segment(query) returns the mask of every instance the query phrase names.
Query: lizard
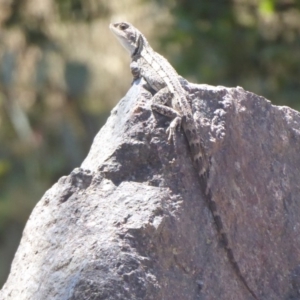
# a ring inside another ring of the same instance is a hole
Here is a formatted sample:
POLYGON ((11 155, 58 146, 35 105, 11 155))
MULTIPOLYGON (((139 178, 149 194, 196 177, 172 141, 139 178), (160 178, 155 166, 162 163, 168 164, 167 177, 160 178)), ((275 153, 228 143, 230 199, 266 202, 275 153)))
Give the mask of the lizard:
POLYGON ((149 85, 156 93, 152 98, 151 109, 172 119, 171 123, 167 130, 168 140, 170 142, 175 139, 175 134, 176 128, 182 126, 188 141, 191 150, 194 163, 200 168, 200 175, 203 175, 208 166, 208 162, 205 158, 205 153, 200 140, 196 132, 196 127, 193 118, 191 106, 189 104, 179 80, 178 74, 175 70, 164 57, 154 51, 151 47, 143 34, 132 25, 126 22, 110 24, 110 28, 120 42, 131 55, 132 61, 130 65, 131 71, 134 79, 138 79, 139 77, 143 77, 149 85), (171 105, 166 106, 167 102, 171 105))
MULTIPOLYGON (((163 56, 154 51, 143 34, 131 24, 127 22, 119 22, 115 23, 111 23, 109 27, 112 32, 124 48, 128 51, 131 56, 131 61, 130 68, 134 80, 142 77, 152 89, 156 92, 151 100, 151 110, 173 119, 166 131, 168 135, 168 143, 175 142, 176 136, 176 129, 182 127, 188 142, 194 165, 202 182, 206 185, 207 180, 209 173, 209 161, 207 157, 200 137, 198 136, 191 106, 186 96, 185 91, 181 85, 177 72, 163 56)), ((215 202, 212 198, 211 192, 208 187, 205 192, 208 197, 209 207, 211 211, 218 231, 227 253, 227 256, 233 267, 237 275, 245 286, 254 299, 258 299, 247 283, 235 259, 231 248, 215 202)))

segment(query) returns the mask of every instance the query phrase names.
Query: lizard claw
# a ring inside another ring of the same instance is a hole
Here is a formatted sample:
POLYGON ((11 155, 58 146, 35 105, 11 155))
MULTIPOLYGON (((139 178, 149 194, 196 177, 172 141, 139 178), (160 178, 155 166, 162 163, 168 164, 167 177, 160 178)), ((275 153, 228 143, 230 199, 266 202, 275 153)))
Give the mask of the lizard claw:
POLYGON ((177 116, 177 117, 173 119, 171 123, 167 129, 166 132, 168 135, 168 142, 171 143, 174 138, 175 132, 177 127, 179 131, 180 130, 181 122, 181 117, 177 116))
POLYGON ((167 128, 166 132, 168 135, 168 142, 170 145, 173 139, 174 133, 175 132, 173 128, 168 127, 168 130, 167 128))

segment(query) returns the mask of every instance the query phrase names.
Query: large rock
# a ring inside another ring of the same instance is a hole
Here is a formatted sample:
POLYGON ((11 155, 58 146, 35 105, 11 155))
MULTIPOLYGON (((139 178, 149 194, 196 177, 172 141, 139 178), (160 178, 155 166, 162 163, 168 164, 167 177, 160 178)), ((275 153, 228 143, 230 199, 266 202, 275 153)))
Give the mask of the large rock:
POLYGON ((141 82, 136 82, 112 112, 110 117, 95 139, 90 152, 80 168, 76 169, 68 176, 62 178, 47 192, 34 209, 24 231, 22 240, 13 262, 10 275, 0 294, 0 300, 93 299, 148 299, 181 300, 210 299, 236 300, 253 299, 228 259, 207 203, 206 193, 215 201, 234 256, 247 283, 259 299, 300 299, 300 114, 290 108, 274 106, 265 99, 239 88, 226 88, 192 84, 182 81, 193 107, 195 120, 211 161, 207 186, 201 185, 190 158, 188 146, 182 131, 177 136, 176 146, 167 144, 166 130, 168 121, 165 117, 152 113, 149 107, 151 95, 143 87, 141 82))

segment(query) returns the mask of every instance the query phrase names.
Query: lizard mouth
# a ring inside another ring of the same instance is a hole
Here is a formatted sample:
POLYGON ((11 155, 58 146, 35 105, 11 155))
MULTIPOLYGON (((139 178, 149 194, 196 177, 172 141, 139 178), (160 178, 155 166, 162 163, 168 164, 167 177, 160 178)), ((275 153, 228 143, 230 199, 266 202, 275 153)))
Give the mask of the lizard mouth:
POLYGON ((113 33, 119 40, 124 39, 126 38, 124 32, 118 28, 119 23, 111 23, 109 26, 109 28, 113 33))
POLYGON ((130 40, 127 37, 126 31, 125 33, 122 29, 123 28, 119 28, 121 23, 111 23, 109 26, 109 28, 116 37, 122 46, 130 53, 132 53, 133 52, 135 48, 134 45, 132 45, 130 40))
POLYGON ((116 23, 113 24, 112 22, 109 26, 109 29, 115 34, 119 34, 119 30, 115 27, 116 25, 116 23))

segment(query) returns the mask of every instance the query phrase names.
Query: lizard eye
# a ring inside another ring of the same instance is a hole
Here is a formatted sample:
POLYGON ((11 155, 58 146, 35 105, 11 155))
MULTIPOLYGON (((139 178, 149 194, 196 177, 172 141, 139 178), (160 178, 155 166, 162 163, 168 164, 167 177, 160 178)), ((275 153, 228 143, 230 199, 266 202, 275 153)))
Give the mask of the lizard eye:
POLYGON ((121 23, 123 24, 119 24, 121 25, 119 26, 121 30, 124 30, 128 28, 129 26, 125 23, 121 23))

